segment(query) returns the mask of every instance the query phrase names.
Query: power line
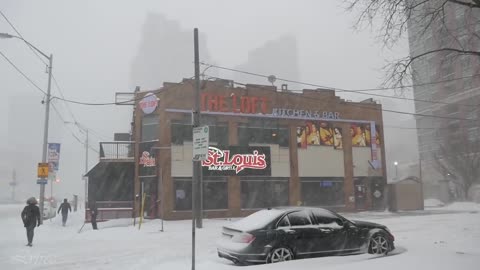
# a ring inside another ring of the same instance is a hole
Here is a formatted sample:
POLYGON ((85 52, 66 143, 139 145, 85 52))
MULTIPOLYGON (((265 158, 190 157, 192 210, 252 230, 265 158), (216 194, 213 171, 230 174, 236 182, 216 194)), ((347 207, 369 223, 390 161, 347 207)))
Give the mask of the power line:
MULTIPOLYGON (((7 22, 16 33, 18 36, 24 40, 23 36, 15 26, 11 22, 1 10, 0 9, 0 13, 7 22)), ((44 60, 38 53, 30 44, 26 42, 26 43, 29 48, 40 61, 47 66, 49 65, 44 61, 44 60)), ((64 98, 64 96, 60 87, 54 75, 52 73, 52 78, 62 98, 64 98)), ((76 118, 68 105, 66 103, 67 109, 70 113, 71 116, 75 123, 77 122, 76 118)))
MULTIPOLYGON (((316 84, 309 83, 286 79, 280 78, 276 78, 276 80, 300 84, 303 85, 316 87, 328 90, 333 90, 339 92, 344 92, 387 98, 405 100, 415 101, 428 103, 439 104, 452 105, 468 106, 475 107, 480 106, 480 104, 471 104, 451 103, 438 101, 434 101, 418 99, 392 96, 384 95, 369 93, 363 93, 369 91, 375 91, 392 90, 412 87, 419 86, 423 86, 433 84, 437 84, 452 81, 480 76, 480 74, 474 74, 474 75, 440 81, 420 84, 414 84, 406 86, 377 88, 365 89, 350 90, 338 88, 324 86, 316 84)), ((239 70, 210 64, 201 62, 200 65, 205 65, 211 67, 230 71, 264 78, 268 78, 269 76, 262 74, 239 70)))
MULTIPOLYGON (((437 115, 432 115, 416 113, 412 113, 400 111, 385 109, 381 108, 383 109, 375 108, 367 105, 367 104, 353 103, 348 104, 351 106, 355 106, 367 109, 379 111, 388 112, 399 114, 418 116, 424 117, 437 118, 453 120, 470 121, 478 121, 478 119, 472 119, 462 118, 452 117, 437 115)), ((286 94, 310 100, 310 101, 313 100, 324 101, 323 99, 311 97, 304 96, 297 93, 287 92, 284 93, 286 94)), ((234 82, 234 84, 238 84, 246 87, 248 85, 247 84, 236 82, 234 82)), ((250 89, 251 88, 263 89, 253 85, 249 85, 250 89)), ((209 77, 212 78, 220 79, 222 78, 214 77, 209 77)))
MULTIPOLYGON (((17 29, 10 21, 2 11, 0 9, 0 13, 3 17, 16 33, 20 38, 24 39, 20 32, 17 29)), ((47 66, 49 66, 48 65, 43 58, 39 55, 37 51, 34 50, 31 46, 31 45, 26 42, 26 43, 31 51, 32 51, 41 62, 47 66)))
MULTIPOLYGON (((118 102, 95 103, 91 102, 85 102, 68 99, 62 98, 55 96, 51 99, 58 99, 66 102, 80 105, 95 106, 104 106, 113 105, 126 104, 137 101, 143 99, 143 97, 139 97, 129 100, 118 102)), ((175 89, 173 88, 184 86, 184 84, 179 84, 176 86, 171 87, 171 89, 175 89)), ((189 80, 195 77, 193 76, 189 78, 186 78, 186 80, 189 80)))
POLYGON ((38 90, 44 94, 47 95, 47 93, 41 88, 31 79, 19 68, 4 54, 0 51, 0 55, 14 68, 26 79, 38 90))
MULTIPOLYGON (((52 78, 56 87, 57 88, 59 92, 61 97, 64 99, 65 98, 63 92, 56 79, 54 75, 55 74, 52 74, 52 78)), ((65 103, 66 107, 75 123, 77 123, 77 120, 70 107, 68 103, 65 103)))
POLYGON ((92 129, 88 129, 92 134, 100 139, 105 140, 110 140, 108 136, 105 136, 105 135, 98 132, 92 129))
MULTIPOLYGON (((64 123, 66 122, 65 120, 62 116, 62 115, 58 110, 54 104, 52 102, 52 107, 57 114, 60 119, 65 127, 69 130, 73 138, 79 142, 80 144, 85 146, 85 142, 82 141, 67 124, 64 123)), ((88 148, 98 153, 98 150, 94 149, 89 143, 88 148)))

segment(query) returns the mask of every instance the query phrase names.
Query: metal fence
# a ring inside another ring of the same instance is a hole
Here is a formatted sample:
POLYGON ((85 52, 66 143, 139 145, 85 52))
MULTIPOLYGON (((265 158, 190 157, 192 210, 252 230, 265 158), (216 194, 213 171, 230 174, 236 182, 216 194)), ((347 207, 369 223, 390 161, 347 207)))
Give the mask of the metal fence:
MULTIPOLYGON (((97 201, 96 204, 98 212, 97 219, 98 222, 110 220, 114 219, 129 218, 133 218, 133 201, 97 201)), ((85 218, 87 222, 90 222, 91 220, 90 208, 87 208, 85 212, 85 218)))
POLYGON ((100 159, 133 159, 134 157, 134 142, 128 141, 124 142, 100 142, 100 159))

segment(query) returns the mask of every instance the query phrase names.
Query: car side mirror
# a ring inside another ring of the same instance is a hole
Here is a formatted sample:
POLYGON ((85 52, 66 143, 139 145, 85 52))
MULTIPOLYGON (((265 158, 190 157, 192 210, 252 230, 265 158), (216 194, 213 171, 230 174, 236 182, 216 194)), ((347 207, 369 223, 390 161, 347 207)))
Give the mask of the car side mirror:
POLYGON ((345 222, 344 221, 340 219, 336 219, 335 221, 339 226, 344 227, 345 226, 345 222))

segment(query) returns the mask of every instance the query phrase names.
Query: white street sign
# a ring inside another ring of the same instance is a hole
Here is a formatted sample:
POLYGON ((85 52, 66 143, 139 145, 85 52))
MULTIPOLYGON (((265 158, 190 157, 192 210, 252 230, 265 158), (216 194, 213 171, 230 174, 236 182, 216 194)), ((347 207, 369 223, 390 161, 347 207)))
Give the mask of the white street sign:
POLYGON ((206 160, 208 155, 209 137, 209 127, 207 126, 201 126, 193 129, 193 160, 206 160))

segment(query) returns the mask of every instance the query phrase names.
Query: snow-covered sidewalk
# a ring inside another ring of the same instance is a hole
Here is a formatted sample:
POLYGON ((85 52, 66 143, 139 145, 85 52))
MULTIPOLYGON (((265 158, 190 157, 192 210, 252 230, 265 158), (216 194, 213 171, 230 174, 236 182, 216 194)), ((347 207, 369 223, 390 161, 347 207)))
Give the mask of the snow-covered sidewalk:
MULTIPOLYGON (((114 269, 118 270, 125 269, 191 269, 191 221, 165 221, 164 226, 165 232, 160 232, 160 220, 147 221, 140 230, 132 225, 132 220, 116 220, 99 224, 100 231, 92 231, 89 223, 85 226, 81 233, 77 232, 84 222, 81 212, 70 215, 67 227, 61 227, 61 217, 57 217, 36 229, 33 248, 24 246, 26 242, 25 231, 21 223, 20 214, 23 205, 0 205, 0 269, 114 269)), ((318 258, 294 261, 270 265, 249 266, 245 268, 236 266, 227 261, 217 257, 215 243, 220 235, 221 227, 232 221, 224 220, 205 220, 203 229, 197 231, 197 269, 320 269, 386 269, 390 270, 403 269, 433 269, 437 270, 466 269, 477 269, 480 264, 480 206, 468 203, 458 203, 453 205, 406 213, 370 212, 347 214, 347 218, 367 220, 387 225, 395 235, 397 250, 387 257, 376 257, 367 254, 361 255, 318 258)))

